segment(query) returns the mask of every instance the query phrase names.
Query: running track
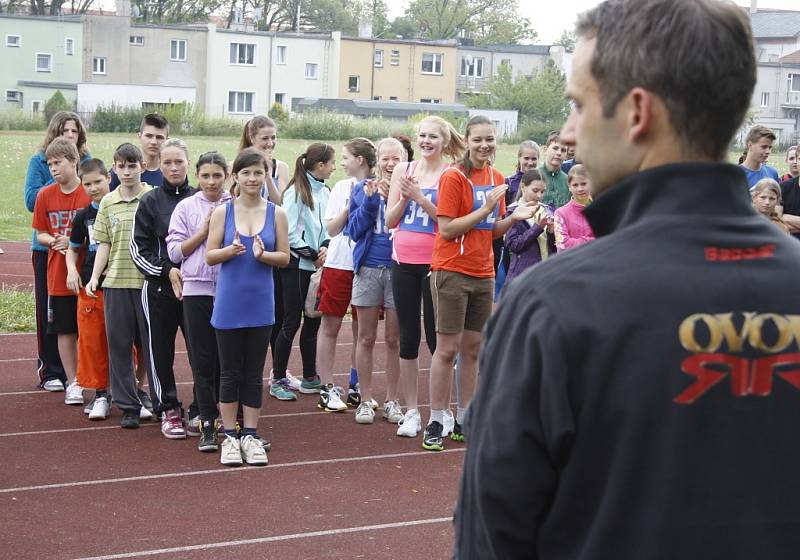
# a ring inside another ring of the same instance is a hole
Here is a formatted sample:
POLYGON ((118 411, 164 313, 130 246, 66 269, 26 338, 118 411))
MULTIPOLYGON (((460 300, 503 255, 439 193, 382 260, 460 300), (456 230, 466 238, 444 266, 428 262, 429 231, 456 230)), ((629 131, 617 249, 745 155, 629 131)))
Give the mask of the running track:
MULTIPOLYGON (((420 437, 409 439, 395 437, 395 428, 377 416, 374 426, 356 425, 352 412, 331 415, 317 411, 315 396, 300 395, 297 402, 285 403, 266 397, 258 430, 273 441, 268 467, 227 468, 219 464, 218 454, 202 454, 196 450, 197 439, 170 441, 162 437, 156 423, 144 423, 139 430, 121 430, 118 409, 104 422, 88 422, 80 408, 63 405, 63 393, 53 394, 35 389, 35 338, 33 334, 0 335, 0 461, 3 477, 0 487, 0 548, 4 559, 106 559, 127 558, 234 559, 391 558, 449 558, 452 545, 452 518, 464 446, 448 442, 444 453, 422 451, 420 437)), ((0 284, 30 287, 32 278, 27 244, 1 242, 6 254, 0 256, 0 284)), ((181 397, 186 405, 191 399, 191 376, 183 344, 175 359, 181 397)), ((343 327, 336 359, 337 384, 347 384, 350 332, 343 327)), ((421 357, 420 403, 428 403, 428 353, 421 357)), ((383 345, 377 344, 375 370, 384 371, 383 345)), ((299 352, 295 347, 289 369, 300 372, 299 352)), ((381 372, 375 377, 380 396, 385 383, 381 372)), ((429 409, 421 406, 424 418, 429 409)))

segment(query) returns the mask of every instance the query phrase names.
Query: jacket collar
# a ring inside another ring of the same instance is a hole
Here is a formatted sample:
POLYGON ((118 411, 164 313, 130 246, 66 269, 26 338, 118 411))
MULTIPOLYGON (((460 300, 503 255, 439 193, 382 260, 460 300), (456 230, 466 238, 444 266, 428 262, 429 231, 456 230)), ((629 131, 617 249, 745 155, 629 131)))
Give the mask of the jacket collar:
MULTIPOLYGON (((204 192, 198 187, 198 188, 194 196, 203 201, 213 204, 215 204, 208 200, 204 192)), ((218 201, 216 201, 216 204, 220 204, 226 202, 232 198, 228 191, 223 191, 222 195, 218 201)))
POLYGON ((598 196, 585 210, 585 215, 597 237, 610 234, 616 230, 633 225, 658 215, 703 216, 745 216, 753 214, 746 178, 741 169, 731 164, 695 162, 686 164, 670 164, 646 170, 627 177, 598 196))
POLYGON ((312 175, 310 173, 306 173, 307 178, 312 191, 317 191, 321 189, 326 187, 325 183, 317 179, 312 175))
POLYGON ((165 177, 161 189, 170 194, 175 195, 183 194, 193 189, 188 182, 188 176, 182 183, 178 185, 174 185, 168 182, 165 177))

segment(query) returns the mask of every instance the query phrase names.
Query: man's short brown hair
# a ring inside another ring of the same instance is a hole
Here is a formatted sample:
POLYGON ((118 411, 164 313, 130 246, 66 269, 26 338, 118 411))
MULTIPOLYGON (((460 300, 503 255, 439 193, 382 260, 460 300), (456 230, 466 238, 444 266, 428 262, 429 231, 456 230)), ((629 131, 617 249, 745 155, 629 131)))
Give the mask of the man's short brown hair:
POLYGON ((549 148, 550 145, 554 143, 560 143, 560 132, 558 131, 553 131, 548 134, 545 144, 545 148, 549 148))
POLYGON ((734 134, 741 124, 749 107, 756 78, 756 66, 750 25, 744 10, 730 3, 717 0, 608 0, 580 16, 577 25, 577 34, 585 39, 597 38, 591 62, 591 73, 599 85, 605 117, 612 117, 620 100, 633 88, 641 87, 659 96, 666 106, 673 129, 692 150, 707 157, 723 159, 734 134))
POLYGON ((65 138, 56 138, 48 145, 45 151, 45 156, 46 160, 57 159, 66 159, 77 164, 81 158, 75 143, 65 138))
POLYGON ((765 126, 761 125, 756 125, 751 128, 746 138, 746 144, 754 144, 759 142, 763 138, 768 138, 774 142, 777 138, 773 131, 769 128, 765 126))

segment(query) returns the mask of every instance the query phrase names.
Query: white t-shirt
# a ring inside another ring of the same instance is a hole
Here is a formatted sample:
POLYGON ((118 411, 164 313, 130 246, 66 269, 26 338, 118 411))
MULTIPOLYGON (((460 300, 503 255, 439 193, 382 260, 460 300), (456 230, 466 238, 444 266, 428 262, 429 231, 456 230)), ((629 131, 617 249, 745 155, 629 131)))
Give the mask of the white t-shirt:
MULTIPOLYGON (((354 244, 344 232, 346 228, 346 223, 345 228, 330 241, 324 267, 353 271, 353 250, 354 244)), ((352 188, 356 181, 351 178, 338 181, 333 188, 329 198, 324 219, 329 220, 337 216, 345 207, 349 206, 352 188)))

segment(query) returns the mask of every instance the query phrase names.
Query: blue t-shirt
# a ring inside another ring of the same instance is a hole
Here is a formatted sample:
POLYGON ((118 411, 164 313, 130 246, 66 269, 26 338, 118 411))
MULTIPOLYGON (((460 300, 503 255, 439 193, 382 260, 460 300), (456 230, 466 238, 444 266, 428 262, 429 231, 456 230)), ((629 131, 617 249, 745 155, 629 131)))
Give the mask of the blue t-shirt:
MULTIPOLYGON (((144 170, 141 175, 140 181, 154 187, 163 187, 163 175, 160 169, 156 170, 144 170)), ((119 186, 120 182, 115 172, 112 169, 111 174, 110 191, 114 190, 119 186)))
POLYGON ((379 213, 374 226, 372 240, 363 262, 362 266, 373 267, 387 267, 391 265, 392 243, 389 234, 389 229, 386 225, 385 216, 386 206, 386 202, 384 198, 380 197, 379 213))
POLYGON ((766 178, 775 180, 776 182, 780 182, 779 176, 777 170, 767 165, 762 165, 758 171, 754 171, 746 167, 742 164, 740 166, 747 176, 748 186, 751 190, 757 182, 766 178))

